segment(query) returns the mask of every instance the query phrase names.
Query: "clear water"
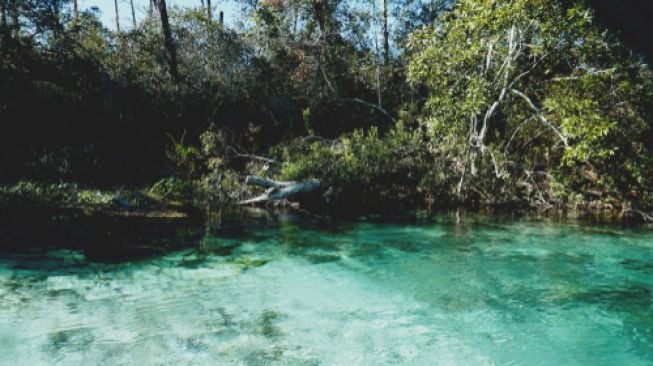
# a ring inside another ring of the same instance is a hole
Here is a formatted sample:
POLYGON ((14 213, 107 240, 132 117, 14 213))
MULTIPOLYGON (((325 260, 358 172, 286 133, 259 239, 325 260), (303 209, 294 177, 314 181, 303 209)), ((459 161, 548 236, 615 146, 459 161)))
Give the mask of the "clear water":
MULTIPOLYGON (((27 250, 7 249, 0 254, 0 365, 13 365, 379 365, 653 365, 653 231, 524 221, 399 224, 360 222, 337 226, 310 224, 288 217, 269 222, 241 223, 230 221, 206 226, 195 241, 166 252, 107 261, 92 254, 93 242, 67 249, 34 248, 27 250)), ((159 239, 168 243, 179 237, 178 232, 159 239)))

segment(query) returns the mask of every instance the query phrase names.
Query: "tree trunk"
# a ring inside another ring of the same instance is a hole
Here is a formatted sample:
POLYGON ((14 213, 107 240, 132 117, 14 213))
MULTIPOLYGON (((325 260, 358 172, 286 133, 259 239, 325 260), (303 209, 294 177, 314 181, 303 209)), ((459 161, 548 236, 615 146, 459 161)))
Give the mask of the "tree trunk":
POLYGON ((20 24, 19 7, 18 2, 19 4, 19 0, 12 0, 11 17, 12 15, 12 25, 15 39, 18 39, 20 35, 20 31, 21 29, 20 24))
POLYGON ((325 11, 323 2, 320 0, 313 0, 312 4, 313 8, 314 16, 317 22, 323 37, 326 37, 329 31, 328 29, 327 22, 325 18, 325 11))
MULTIPOLYGON (((61 20, 62 18, 61 14, 61 10, 62 2, 60 1, 54 1, 51 5, 51 9, 53 14, 52 21, 52 28, 53 32, 57 35, 61 35, 65 33, 65 29, 61 20)), ((15 0, 18 2, 24 2, 24 0, 15 0)), ((18 33, 15 34, 18 36, 18 33)))
POLYGON ((75 19, 78 19, 79 15, 78 10, 78 0, 73 0, 73 15, 75 19))
POLYGON ((311 192, 317 190, 320 186, 321 182, 317 179, 313 179, 302 182, 296 182, 292 181, 288 182, 275 181, 270 179, 253 176, 248 176, 246 179, 246 185, 253 185, 268 188, 264 194, 250 199, 239 202, 240 205, 254 204, 259 203, 268 203, 274 201, 278 201, 290 198, 298 194, 311 192))
POLYGON ((209 19, 209 23, 212 19, 212 11, 211 0, 207 0, 207 7, 206 7, 208 19, 209 19))
POLYGON ((149 0, 148 16, 151 17, 153 16, 153 4, 154 0, 149 0))
POLYGON ((6 9, 7 3, 6 5, 6 0, 0 0, 0 31, 5 32, 7 28, 7 22, 6 9))
POLYGON ((137 25, 136 17, 135 13, 134 0, 130 0, 131 10, 133 26, 134 29, 136 29, 137 25))
POLYGON ((116 29, 117 33, 120 33, 120 28, 119 13, 118 0, 114 0, 115 10, 115 15, 116 29))
POLYGON ((383 14, 383 27, 384 49, 384 66, 387 66, 389 63, 389 38, 388 23, 388 19, 387 0, 382 0, 383 14))
MULTIPOLYGON (((331 13, 325 0, 312 0, 311 4, 314 18, 318 25, 321 35, 321 40, 323 47, 324 62, 329 66, 331 59, 331 49, 330 45, 331 31, 331 13)), ((320 54, 318 56, 318 63, 322 62, 320 54)))
POLYGON ((160 15, 162 31, 164 39, 164 45, 168 54, 169 71, 174 82, 177 82, 179 79, 177 59, 177 55, 176 46, 173 39, 170 26, 169 21, 165 0, 155 0, 160 15))

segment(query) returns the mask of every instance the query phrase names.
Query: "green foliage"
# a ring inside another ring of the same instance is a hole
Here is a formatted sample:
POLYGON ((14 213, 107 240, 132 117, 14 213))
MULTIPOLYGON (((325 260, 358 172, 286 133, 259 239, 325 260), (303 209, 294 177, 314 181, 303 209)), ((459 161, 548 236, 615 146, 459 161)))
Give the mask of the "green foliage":
POLYGON ((187 202, 192 200, 195 195, 196 190, 192 181, 177 177, 166 177, 153 184, 149 191, 150 194, 167 201, 174 201, 187 202))
POLYGON ((414 32, 407 43, 411 57, 408 67, 408 80, 429 90, 422 121, 432 141, 461 166, 458 174, 463 192, 475 191, 484 184, 486 192, 498 196, 503 191, 517 197, 515 180, 549 192, 553 181, 531 182, 532 174, 547 170, 557 175, 557 180, 583 192, 594 189, 623 199, 635 190, 635 196, 649 195, 652 177, 644 174, 650 163, 653 79, 650 69, 609 33, 597 26, 592 13, 582 1, 569 2, 538 0, 485 1, 459 0, 452 11, 441 16, 435 24, 414 32), (591 171, 600 177, 593 182, 569 181, 583 174, 569 174, 570 170, 591 171), (488 184, 493 179, 500 185, 488 184))
POLYGON ((421 142, 420 134, 409 130, 400 124, 383 137, 375 127, 367 131, 359 130, 333 141, 323 140, 308 142, 301 140, 290 146, 283 148, 279 154, 289 159, 289 163, 283 166, 281 177, 285 179, 298 180, 317 177, 323 180, 326 190, 323 197, 332 208, 355 211, 357 209, 383 209, 407 207, 421 203, 425 197, 435 190, 447 190, 445 179, 440 182, 443 186, 429 185, 426 190, 420 189, 420 185, 431 173, 433 157, 421 142))
POLYGON ((44 183, 29 181, 22 181, 10 186, 0 186, 0 206, 7 208, 22 208, 26 207, 45 208, 78 207, 88 207, 95 208, 108 207, 113 204, 115 193, 97 190, 85 189, 75 184, 63 183, 44 183))
MULTIPOLYGON (((62 180, 106 186, 125 184, 140 186, 157 181, 149 192, 167 200, 219 205, 239 200, 244 194, 243 175, 254 174, 292 179, 321 178, 325 183, 324 197, 331 206, 377 208, 411 207, 426 201, 442 206, 453 204, 504 203, 550 205, 588 200, 653 206, 653 130, 653 76, 650 67, 601 26, 584 1, 517 0, 391 1, 398 9, 391 27, 392 53, 386 66, 377 43, 381 12, 373 3, 342 0, 304 1, 246 1, 243 7, 247 16, 232 28, 208 19, 203 8, 174 8, 169 11, 172 36, 177 52, 178 78, 168 76, 172 54, 163 41, 161 23, 155 16, 145 18, 127 32, 110 32, 92 10, 72 16, 66 0, 22 1, 0 30, 0 118, 7 126, 0 149, 0 181, 15 182, 23 179, 62 180), (271 151, 277 162, 255 157, 271 151)), ((93 200, 93 196, 44 187, 24 187, 4 197, 53 197, 52 202, 93 200)))
POLYGON ((186 136, 186 132, 185 130, 179 141, 176 141, 172 135, 168 134, 169 137, 173 145, 167 149, 166 154, 170 160, 174 165, 176 174, 188 180, 190 180, 197 176, 199 172, 201 162, 200 161, 201 157, 199 149, 193 146, 183 144, 186 136))

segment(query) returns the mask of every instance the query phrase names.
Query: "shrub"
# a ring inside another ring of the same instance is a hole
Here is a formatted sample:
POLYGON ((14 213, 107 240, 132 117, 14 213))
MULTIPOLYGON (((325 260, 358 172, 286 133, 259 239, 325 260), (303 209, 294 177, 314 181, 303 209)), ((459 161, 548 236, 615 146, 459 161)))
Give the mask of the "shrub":
POLYGON ((157 182, 149 189, 149 193, 159 198, 170 201, 192 201, 196 192, 195 184, 191 181, 177 177, 166 177, 157 182))
POLYGON ((340 207, 344 210, 354 211, 357 209, 378 210, 411 207, 420 202, 434 190, 438 190, 442 187, 427 186, 425 176, 433 167, 433 156, 421 141, 420 133, 406 128, 399 124, 385 136, 380 136, 376 128, 371 128, 367 131, 359 130, 335 140, 322 140, 311 142, 299 140, 281 149, 280 154, 291 162, 283 166, 281 174, 283 179, 299 180, 310 178, 320 178, 324 183, 323 201, 330 207, 340 207))

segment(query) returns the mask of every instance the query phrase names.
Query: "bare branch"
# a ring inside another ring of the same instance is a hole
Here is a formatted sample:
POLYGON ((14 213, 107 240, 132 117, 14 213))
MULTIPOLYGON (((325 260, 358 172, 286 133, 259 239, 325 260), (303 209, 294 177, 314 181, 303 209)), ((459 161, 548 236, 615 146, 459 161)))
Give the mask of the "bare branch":
MULTIPOLYGON (((376 110, 385 116, 392 121, 393 124, 397 122, 395 118, 391 116, 389 112, 388 112, 379 105, 367 102, 359 98, 340 98, 341 100, 361 104, 376 110)), ((320 65, 320 70, 325 81, 328 87, 337 98, 339 93, 337 91, 330 82, 323 68, 320 65)))
POLYGON ((496 178, 501 179, 502 179, 508 174, 501 168, 500 168, 499 164, 494 153, 493 153, 491 149, 486 149, 489 153, 494 167, 495 173, 496 178))
POLYGON ((532 65, 530 69, 522 73, 513 79, 513 80, 508 87, 509 88, 513 88, 514 85, 520 80, 524 77, 531 73, 532 71, 536 69, 536 68, 548 55, 548 53, 546 53, 537 61, 532 65))
POLYGON ((232 151, 235 154, 230 157, 234 158, 238 158, 254 160, 260 161, 265 163, 272 164, 282 165, 284 164, 273 159, 265 157, 249 154, 239 153, 236 149, 229 145, 228 149, 232 151))
POLYGON ((510 30, 508 42, 509 42, 508 47, 508 52, 505 59, 496 76, 494 82, 498 81, 498 80, 504 72, 508 75, 509 73, 510 66, 511 61, 515 58, 513 54, 515 51, 515 26, 513 25, 510 30))
POLYGON ((485 73, 486 75, 489 71, 491 66, 492 60, 493 49, 494 45, 494 41, 490 40, 488 44, 488 51, 486 56, 485 73))
POLYGON ((325 71, 321 64, 320 64, 319 68, 327 85, 332 92, 333 94, 338 95, 337 91, 336 90, 331 83, 328 78, 325 71))
POLYGON ((372 103, 370 103, 358 98, 343 98, 342 100, 344 101, 353 102, 364 105, 370 108, 374 109, 382 114, 394 123, 396 123, 397 122, 395 118, 391 116, 389 112, 377 105, 372 103))
POLYGON ((504 154, 506 154, 508 150, 509 147, 516 136, 517 134, 523 126, 531 121, 535 118, 535 116, 531 116, 531 117, 522 122, 515 130, 511 136, 511 137, 508 142, 504 148, 504 154))
POLYGON ((580 80, 584 77, 588 76, 592 76, 606 74, 611 74, 615 72, 617 68, 611 68, 609 69, 590 71, 582 75, 577 76, 557 77, 551 79, 551 81, 557 81, 555 82, 564 81, 573 81, 580 80))
POLYGON ((535 113, 535 115, 541 122, 554 131, 563 143, 566 149, 570 148, 568 141, 568 137, 563 134, 560 130, 547 120, 545 116, 541 113, 540 109, 535 106, 535 105, 529 97, 523 93, 515 89, 511 89, 512 92, 524 100, 528 105, 535 113))

